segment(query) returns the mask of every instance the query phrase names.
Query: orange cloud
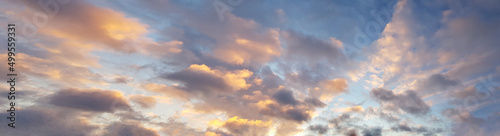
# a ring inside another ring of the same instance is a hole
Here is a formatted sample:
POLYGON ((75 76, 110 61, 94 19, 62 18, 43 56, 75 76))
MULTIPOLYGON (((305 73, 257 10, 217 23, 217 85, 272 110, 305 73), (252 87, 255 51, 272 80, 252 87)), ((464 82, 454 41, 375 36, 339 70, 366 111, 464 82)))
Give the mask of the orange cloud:
POLYGON ((265 135, 268 133, 270 126, 271 128, 272 123, 271 121, 253 120, 243 119, 236 116, 224 121, 222 121, 218 119, 210 121, 209 126, 216 127, 222 127, 226 129, 234 134, 241 135, 265 135))

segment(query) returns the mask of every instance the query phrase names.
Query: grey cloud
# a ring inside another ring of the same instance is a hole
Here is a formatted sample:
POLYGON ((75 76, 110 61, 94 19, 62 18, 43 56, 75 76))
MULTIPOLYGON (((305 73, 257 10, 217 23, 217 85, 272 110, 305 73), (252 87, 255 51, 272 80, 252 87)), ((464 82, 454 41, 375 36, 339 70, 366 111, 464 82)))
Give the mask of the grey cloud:
POLYGON ((216 91, 224 92, 228 92, 232 89, 231 88, 228 84, 227 85, 223 78, 215 76, 214 75, 202 72, 185 69, 187 70, 180 71, 175 73, 163 75, 162 78, 164 78, 183 82, 185 85, 185 90, 191 91, 210 92, 218 92, 216 91))
POLYGON ((107 128, 107 136, 159 136, 159 134, 157 132, 150 129, 145 128, 138 122, 134 122, 136 123, 118 123, 110 124, 107 128))
POLYGON ((406 124, 398 124, 398 125, 391 128, 392 130, 399 131, 406 131, 410 132, 413 130, 406 124))
POLYGON ((373 97, 377 100, 381 102, 381 105, 385 103, 394 105, 398 108, 408 113, 415 115, 421 115, 425 114, 430 110, 428 105, 413 91, 412 90, 408 90, 404 92, 401 94, 394 94, 391 90, 387 90, 380 88, 376 89, 373 89, 370 94, 373 97))
POLYGON ((381 136, 382 134, 382 128, 378 127, 376 127, 374 128, 365 129, 362 131, 363 135, 364 136, 381 136))
POLYGON ((326 104, 322 102, 322 101, 317 98, 308 98, 303 101, 305 102, 312 105, 316 107, 322 107, 326 106, 326 104))
MULTIPOLYGON (((60 109, 56 107, 27 107, 20 110, 16 110, 16 127, 17 128, 13 129, 7 126, 7 125, 0 127, 0 132, 4 135, 16 136, 21 135, 38 135, 63 136, 72 135, 79 136, 90 135, 94 130, 98 129, 98 126, 91 125, 86 120, 85 122, 86 118, 82 119, 76 117, 83 117, 77 113, 70 111, 60 109)), ((9 116, 7 112, 2 112, 0 114, 3 118, 9 116)), ((2 119, 0 122, 3 124, 7 124, 8 119, 2 119)))
POLYGON ((441 128, 431 128, 424 126, 414 127, 407 125, 409 124, 404 123, 400 123, 395 126, 391 127, 392 130, 397 131, 408 132, 417 134, 421 134, 426 136, 429 135, 434 135, 443 132, 443 129, 441 128))
POLYGON ((326 125, 311 125, 307 128, 310 130, 314 132, 316 132, 320 134, 326 134, 328 130, 328 126, 326 125))
POLYGON ((350 126, 352 122, 356 121, 356 120, 351 114, 345 113, 343 114, 342 114, 337 117, 330 120, 329 119, 329 123, 333 124, 336 129, 339 130, 343 129, 348 126, 350 126))
POLYGON ((115 91, 101 90, 85 90, 71 89, 67 89, 57 92, 49 97, 50 103, 54 105, 73 108, 83 110, 101 112, 113 112, 117 109, 131 109, 128 103, 119 92, 115 91))
POLYGON ((303 110, 297 109, 290 109, 285 112, 286 114, 285 113, 285 118, 291 119, 296 121, 299 122, 308 121, 311 117, 310 115, 303 110))
POLYGON ((326 62, 332 64, 338 63, 343 55, 341 51, 332 42, 328 41, 324 41, 311 36, 305 35, 291 30, 289 31, 285 31, 283 36, 286 43, 287 49, 286 48, 287 57, 293 60, 297 60, 301 62, 305 62, 310 65, 314 65, 317 63, 326 62))
POLYGON ((131 81, 132 81, 132 80, 126 77, 118 77, 114 79, 115 84, 116 83, 120 83, 125 84, 131 81))
POLYGON ((273 99, 274 97, 280 104, 284 104, 295 105, 299 102, 294 98, 293 93, 293 92, 286 90, 281 90, 279 91, 273 95, 273 99))
POLYGON ((426 94, 430 94, 438 92, 444 91, 452 87, 456 86, 460 84, 460 81, 450 79, 442 74, 434 74, 423 80, 418 81, 417 84, 417 89, 419 92, 420 93, 426 94))

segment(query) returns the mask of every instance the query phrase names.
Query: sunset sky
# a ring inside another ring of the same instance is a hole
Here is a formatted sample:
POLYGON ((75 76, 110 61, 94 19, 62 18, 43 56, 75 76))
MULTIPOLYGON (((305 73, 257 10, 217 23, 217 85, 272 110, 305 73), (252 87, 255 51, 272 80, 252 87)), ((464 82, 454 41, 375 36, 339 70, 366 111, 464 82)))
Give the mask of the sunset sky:
POLYGON ((4 82, 0 87, 0 135, 13 136, 39 135, 44 136, 290 136, 400 136, 404 135, 413 136, 500 136, 500 0, 355 0, 309 1, 287 0, 174 0, 152 1, 116 0, 39 0, 2 0, 0 5, 1 43, 0 53, 7 64, 7 24, 16 24, 16 70, 18 74, 16 88, 16 129, 8 127, 9 107, 8 65, 0 65, 0 73, 4 82))

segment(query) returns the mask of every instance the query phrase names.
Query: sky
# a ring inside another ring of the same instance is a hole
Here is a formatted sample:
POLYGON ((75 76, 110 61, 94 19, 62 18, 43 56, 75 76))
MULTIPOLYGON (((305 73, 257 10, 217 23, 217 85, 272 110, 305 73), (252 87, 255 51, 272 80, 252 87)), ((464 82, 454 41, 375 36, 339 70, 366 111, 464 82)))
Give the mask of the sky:
MULTIPOLYGON (((116 0, 99 1, 95 0, 31 0, 12 1, 2 0, 0 6, 1 42, 8 43, 7 24, 16 24, 16 100, 7 99, 10 87, 7 82, 0 86, 1 124, 0 135, 95 136, 351 136, 473 136, 500 136, 500 24, 500 0, 333 0, 329 1, 265 0, 174 0, 152 1, 116 0), (16 128, 9 127, 9 110, 11 102, 15 102, 16 128)), ((0 65, 2 80, 8 81, 8 65, 0 65)), ((1 56, 8 57, 7 45, 0 49, 1 56)))

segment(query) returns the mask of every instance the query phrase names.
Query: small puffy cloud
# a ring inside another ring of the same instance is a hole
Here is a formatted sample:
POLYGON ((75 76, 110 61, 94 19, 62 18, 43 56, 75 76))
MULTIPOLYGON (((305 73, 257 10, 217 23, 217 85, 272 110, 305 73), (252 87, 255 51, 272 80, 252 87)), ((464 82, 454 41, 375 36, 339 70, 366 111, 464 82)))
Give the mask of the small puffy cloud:
POLYGON ((408 113, 415 115, 421 115, 425 114, 430 110, 428 105, 413 91, 412 90, 408 90, 404 92, 401 94, 397 94, 393 93, 393 91, 380 88, 376 89, 373 89, 370 93, 372 97, 379 101, 383 105, 391 105, 408 113))
POLYGON ((157 102, 156 98, 151 96, 137 95, 131 95, 129 99, 134 102, 140 105, 141 107, 146 108, 151 108, 155 106, 157 102))
POLYGON ((257 135, 264 135, 268 133, 270 126, 271 128, 272 123, 271 121, 253 120, 243 119, 236 116, 225 121, 215 120, 211 121, 209 124, 213 126, 225 128, 233 134, 238 135, 250 136, 257 135))
POLYGON ((118 109, 130 109, 129 103, 126 100, 121 92, 108 90, 90 89, 85 90, 75 89, 66 89, 57 92, 50 96, 49 97, 51 104, 59 106, 73 108, 87 111, 106 112, 113 112, 118 109))
POLYGON ((335 112, 364 112, 365 110, 362 106, 358 105, 355 106, 342 108, 334 109, 335 112))
POLYGON ((319 87, 313 88, 314 89, 309 89, 310 93, 311 96, 319 98, 320 100, 327 101, 331 100, 333 97, 341 93, 347 92, 347 86, 348 88, 347 80, 342 78, 336 78, 338 79, 326 80, 319 82, 319 87))

